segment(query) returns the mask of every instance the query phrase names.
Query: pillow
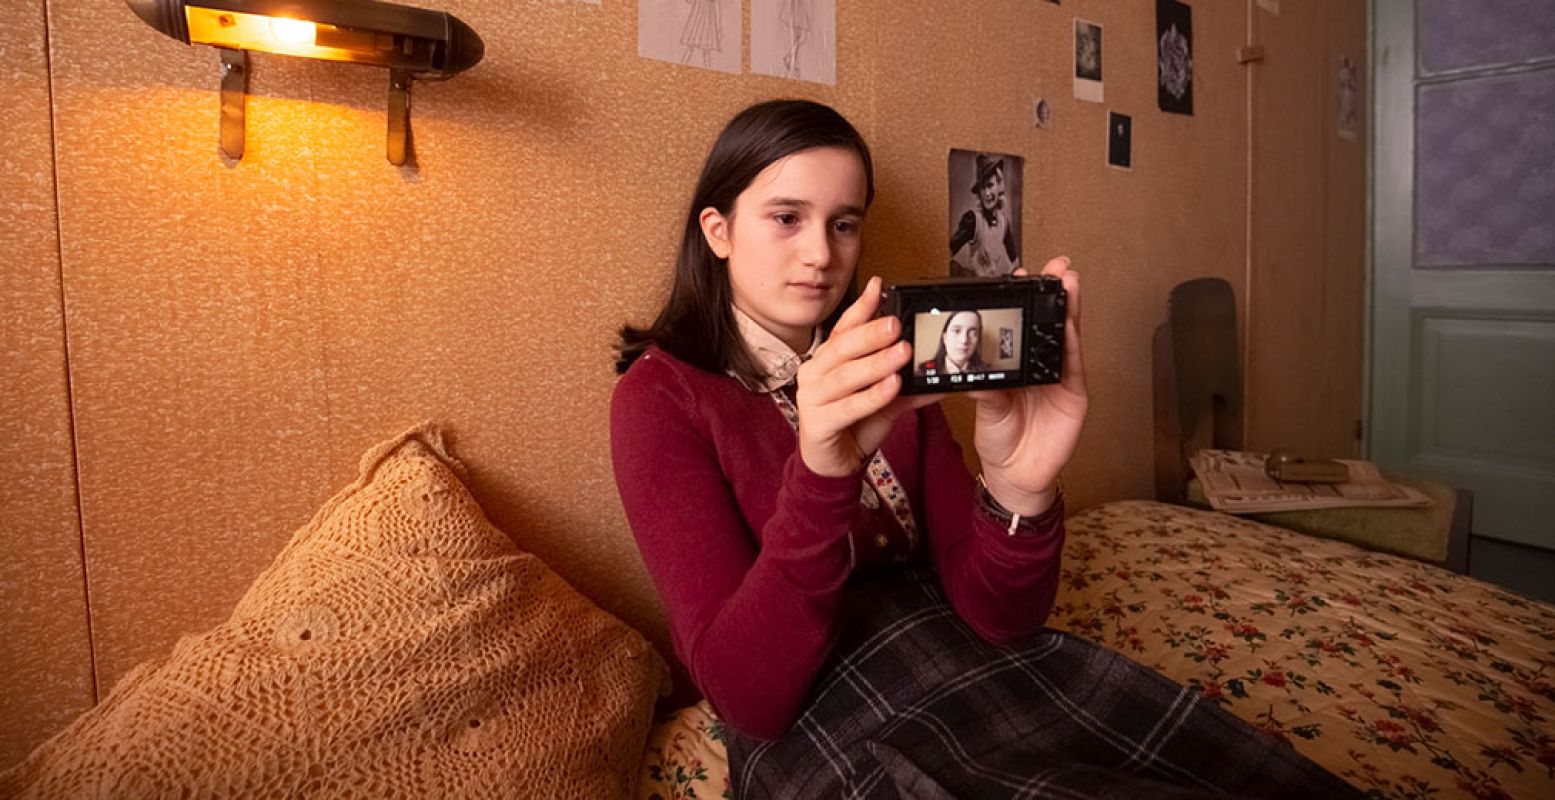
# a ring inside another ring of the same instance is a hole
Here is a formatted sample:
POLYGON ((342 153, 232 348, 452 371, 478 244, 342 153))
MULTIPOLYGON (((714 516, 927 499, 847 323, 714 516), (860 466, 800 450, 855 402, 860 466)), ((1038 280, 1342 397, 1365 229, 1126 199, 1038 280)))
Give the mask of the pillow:
POLYGON ((665 666, 644 638, 582 597, 535 556, 522 553, 486 519, 459 479, 463 468, 446 452, 439 429, 424 424, 373 448, 362 458, 360 478, 329 501, 250 587, 227 622, 206 633, 183 638, 166 658, 138 666, 102 701, 0 778, 0 797, 285 796, 626 796, 632 791, 665 666))

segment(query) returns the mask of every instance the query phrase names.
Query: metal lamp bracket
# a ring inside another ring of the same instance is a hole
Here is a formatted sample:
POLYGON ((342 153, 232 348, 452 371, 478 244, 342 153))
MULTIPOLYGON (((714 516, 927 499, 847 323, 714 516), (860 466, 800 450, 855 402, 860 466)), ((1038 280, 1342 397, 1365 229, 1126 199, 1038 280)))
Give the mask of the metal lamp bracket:
POLYGON ((220 140, 220 148, 224 156, 235 161, 243 157, 245 146, 245 116, 246 98, 249 82, 249 54, 243 50, 219 48, 221 63, 220 140))
POLYGON ((412 140, 409 117, 411 101, 410 91, 414 76, 410 70, 398 69, 391 69, 387 113, 387 133, 386 152, 388 161, 395 166, 404 166, 412 152, 412 140))
MULTIPOLYGON (((221 70, 220 127, 220 150, 225 157, 234 161, 241 160, 245 151, 246 101, 249 86, 250 58, 246 50, 220 48, 221 70)), ((389 162, 395 166, 404 166, 412 155, 412 138, 410 126, 410 92, 414 77, 412 70, 391 69, 388 98, 386 155, 389 162)))

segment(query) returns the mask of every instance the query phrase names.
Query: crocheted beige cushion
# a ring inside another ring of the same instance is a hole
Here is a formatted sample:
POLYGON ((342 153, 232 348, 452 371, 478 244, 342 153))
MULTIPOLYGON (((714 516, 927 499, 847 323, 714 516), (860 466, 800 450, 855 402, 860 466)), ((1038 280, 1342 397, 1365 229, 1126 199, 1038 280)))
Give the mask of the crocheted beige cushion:
POLYGON ((425 424, 374 448, 363 457, 359 479, 328 502, 247 591, 230 620, 211 631, 180 640, 168 657, 136 667, 103 701, 0 778, 0 797, 621 797, 632 791, 665 666, 644 638, 582 597, 533 555, 523 554, 486 519, 459 479, 463 469, 445 450, 439 430, 425 424))

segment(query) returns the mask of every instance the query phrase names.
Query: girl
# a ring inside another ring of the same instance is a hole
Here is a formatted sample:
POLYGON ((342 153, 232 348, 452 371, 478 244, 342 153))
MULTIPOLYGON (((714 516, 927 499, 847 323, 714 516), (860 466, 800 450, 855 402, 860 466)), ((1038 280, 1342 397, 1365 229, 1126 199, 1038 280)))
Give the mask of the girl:
POLYGON ((899 372, 912 358, 894 317, 875 318, 881 279, 871 277, 856 300, 850 293, 874 186, 870 152, 854 127, 826 105, 776 100, 747 108, 727 125, 708 156, 689 207, 670 297, 650 328, 623 328, 611 417, 612 461, 626 516, 666 608, 677 654, 727 726, 731 774, 738 796, 1008 796, 1020 793, 1172 792, 1314 793, 1344 784, 1188 692, 1108 651, 1042 628, 1057 590, 1064 507, 1057 476, 1074 451, 1088 405, 1079 345, 1080 280, 1062 257, 1043 267, 1069 291, 1064 378, 1061 384, 974 394, 980 477, 970 475, 934 396, 899 397, 899 372))
POLYGON ((916 374, 940 373, 951 374, 988 371, 989 366, 981 354, 982 316, 977 310, 961 310, 949 316, 939 338, 938 347, 933 357, 915 366, 916 374))

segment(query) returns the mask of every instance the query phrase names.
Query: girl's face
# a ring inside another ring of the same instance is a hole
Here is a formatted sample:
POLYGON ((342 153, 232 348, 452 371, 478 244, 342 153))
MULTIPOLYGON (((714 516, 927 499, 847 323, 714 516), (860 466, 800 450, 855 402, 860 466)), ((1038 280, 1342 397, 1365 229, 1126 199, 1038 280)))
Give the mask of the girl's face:
POLYGON ((838 306, 850 282, 859 257, 867 187, 863 162, 854 151, 840 148, 819 148, 794 153, 767 166, 737 198, 729 217, 710 207, 701 212, 702 231, 716 256, 726 259, 734 305, 801 354, 810 348, 814 329, 838 306))
POLYGON ((981 339, 981 327, 978 315, 973 312, 957 312, 947 323, 943 336, 947 358, 959 365, 967 365, 979 348, 981 339))

